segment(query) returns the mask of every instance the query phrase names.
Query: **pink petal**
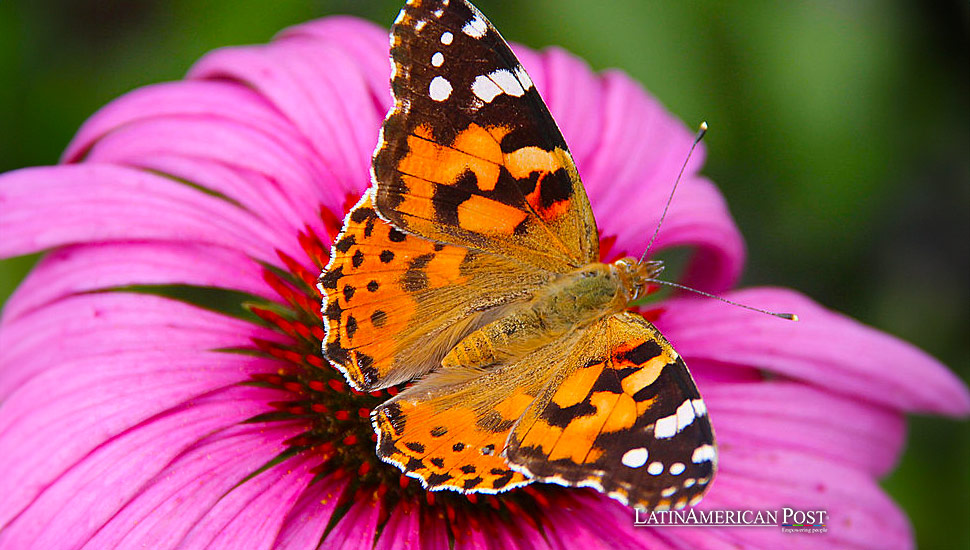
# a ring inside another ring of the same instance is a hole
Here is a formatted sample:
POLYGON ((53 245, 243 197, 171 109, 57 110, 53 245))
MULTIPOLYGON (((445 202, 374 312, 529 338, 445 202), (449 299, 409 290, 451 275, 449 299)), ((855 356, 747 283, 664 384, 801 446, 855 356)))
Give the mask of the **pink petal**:
MULTIPOLYGON (((129 429, 109 440, 73 465, 41 492, 26 508, 18 509, 19 515, 0 530, 0 546, 11 548, 72 548, 81 545, 138 493, 151 479, 165 469, 174 458, 208 434, 243 421, 265 411, 267 401, 281 398, 281 392, 262 388, 231 387, 200 398, 191 403, 174 408, 129 429)), ((16 500, 15 495, 7 493, 4 497, 16 500)))
POLYGON ((96 290, 134 285, 189 285, 230 289, 270 299, 278 298, 262 278, 260 267, 248 257, 236 251, 225 248, 195 243, 129 242, 125 243, 68 246, 59 248, 46 255, 31 272, 4 306, 3 322, 7 323, 22 316, 39 307, 73 295, 96 290))
POLYGON ((194 242, 229 247, 271 263, 278 262, 275 252, 278 247, 295 257, 302 252, 292 238, 283 239, 271 228, 254 219, 252 215, 225 201, 199 192, 184 184, 146 172, 106 165, 85 164, 79 165, 25 169, 0 175, 0 208, 5 212, 0 221, 0 232, 5 236, 0 245, 0 255, 5 257, 36 252, 68 244, 103 241, 161 240, 194 242))
POLYGON ((771 449, 783 449, 840 462, 876 476, 884 475, 893 467, 905 442, 905 425, 902 415, 881 406, 832 394, 802 384, 776 381, 738 384, 715 384, 701 388, 720 444, 726 446, 771 449))
POLYGON ((276 542, 276 550, 303 550, 317 547, 342 494, 348 483, 348 479, 335 479, 332 475, 311 484, 303 493, 288 515, 287 521, 282 528, 276 542))
POLYGON ((695 358, 759 367, 837 393, 906 411, 919 411, 961 416, 970 412, 970 396, 965 385, 943 365, 914 346, 824 308, 801 295, 789 290, 762 288, 727 294, 727 298, 745 304, 774 311, 793 312, 799 316, 800 322, 791 322, 737 308, 709 299, 684 298, 670 301, 657 325, 689 363, 695 358))
MULTIPOLYGON (((198 62, 190 73, 191 78, 210 78, 233 79, 257 90, 296 127, 334 177, 325 188, 341 200, 348 194, 360 194, 369 184, 370 155, 386 110, 375 103, 376 90, 370 89, 372 81, 362 75, 361 68, 350 52, 331 41, 323 42, 293 33, 268 46, 228 48, 211 53, 198 62), (325 66, 319 59, 327 59, 325 66)), ((377 90, 387 90, 386 79, 377 90)), ((389 72, 386 64, 383 72, 389 72)))
POLYGON ((422 512, 419 506, 406 505, 402 503, 394 507, 387 522, 382 531, 374 550, 420 549, 425 550, 450 550, 449 539, 444 521, 435 516, 433 512, 422 512))
POLYGON ((208 117, 229 121, 244 122, 255 128, 262 128, 269 131, 287 132, 290 124, 276 112, 253 90, 228 82, 181 81, 153 85, 134 90, 116 99, 101 109, 83 124, 62 157, 63 163, 80 162, 94 144, 110 133, 131 123, 150 119, 208 117))
MULTIPOLYGON (((54 331, 63 333, 61 347, 48 345, 54 339, 42 330, 32 345, 26 343, 14 350, 3 347, 2 385, 5 389, 0 420, 0 438, 6 451, 0 455, 0 494, 5 495, 6 506, 0 512, 0 526, 62 473, 102 443, 163 412, 212 391, 247 380, 252 373, 275 371, 276 362, 259 358, 208 350, 237 346, 256 330, 251 324, 224 318, 187 305, 155 297, 105 294, 85 296, 64 300, 44 310, 42 314, 77 319, 70 326, 54 325, 54 331)), ((4 330, 5 338, 22 324, 29 326, 31 315, 4 330)))
MULTIPOLYGON (((164 362, 164 353, 171 351, 180 357, 196 352, 207 354, 217 349, 248 347, 253 337, 279 342, 278 333, 168 299, 138 294, 106 293, 75 296, 5 323, 3 327, 4 346, 0 347, 0 354, 4 367, 0 372, 0 396, 8 406, 13 394, 35 378, 43 374, 62 388, 64 382, 49 374, 69 368, 79 369, 81 364, 90 364, 92 371, 77 373, 95 383, 99 368, 125 369, 120 356, 141 360, 158 356, 158 367, 165 369, 175 367, 164 362), (58 323, 51 320, 72 318, 72 323, 58 323)), ((194 359, 208 361, 213 365, 225 365, 231 379, 233 368, 237 368, 236 376, 242 377, 252 370, 262 367, 275 371, 276 365, 257 358, 223 354, 217 354, 214 359, 194 359)), ((31 405, 27 402, 25 412, 29 413, 31 405)), ((45 391, 42 386, 36 389, 40 394, 45 391)), ((222 381, 213 380, 214 387, 222 381)), ((8 409, 7 421, 13 409, 8 409)))
POLYGON ((380 509, 379 501, 369 495, 359 495, 359 498, 355 498, 351 507, 322 542, 320 547, 337 550, 354 550, 373 547, 380 509))
POLYGON ((334 16, 308 22, 285 29, 279 35, 280 41, 305 38, 324 47, 336 45, 357 62, 362 77, 368 81, 367 88, 374 93, 373 100, 379 111, 386 112, 391 104, 389 81, 390 72, 387 28, 354 17, 334 16))
POLYGON ((276 548, 275 542, 285 520, 302 493, 313 478, 312 467, 317 465, 318 459, 299 456, 275 465, 234 488, 207 511, 186 535, 181 545, 188 548, 245 548, 255 550, 276 548))
POLYGON ((663 550, 669 547, 649 529, 634 528, 634 510, 591 490, 585 490, 572 496, 577 505, 549 510, 545 530, 552 547, 564 550, 606 549, 623 548, 648 548, 656 550, 663 550))
MULTIPOLYGON (((699 506, 704 509, 739 509, 780 510, 784 507, 805 510, 826 510, 828 533, 824 536, 825 544, 838 548, 889 549, 906 549, 912 546, 912 533, 906 517, 869 476, 856 469, 795 452, 734 446, 722 446, 718 474, 710 493, 699 506)), ((753 533, 740 533, 724 528, 718 535, 731 540, 752 542, 756 547, 769 549, 792 545, 802 548, 816 548, 819 543, 818 538, 798 537, 768 529, 752 529, 753 533)))
POLYGON ((304 222, 317 220, 321 205, 340 212, 346 196, 329 185, 318 185, 333 180, 334 176, 299 135, 266 129, 254 128, 248 123, 202 116, 154 118, 131 123, 105 136, 94 145, 87 158, 88 163, 118 164, 160 172, 227 197, 271 228, 276 241, 287 243, 304 222))
POLYGON ((238 425, 213 434, 175 459, 163 472, 154 478, 119 512, 86 543, 85 549, 96 550, 106 548, 149 548, 161 550, 180 546, 189 530, 206 516, 220 500, 238 485, 286 449, 285 441, 299 432, 300 427, 279 423, 238 425))

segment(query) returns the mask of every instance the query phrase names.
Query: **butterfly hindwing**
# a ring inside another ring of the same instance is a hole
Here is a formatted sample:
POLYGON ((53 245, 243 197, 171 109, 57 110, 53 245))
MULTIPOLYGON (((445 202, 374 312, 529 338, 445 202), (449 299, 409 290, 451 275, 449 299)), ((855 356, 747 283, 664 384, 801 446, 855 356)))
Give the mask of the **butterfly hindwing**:
POLYGON ((570 354, 571 367, 564 367, 562 381, 549 387, 523 416, 508 439, 507 458, 514 468, 538 480, 573 486, 592 486, 623 502, 652 509, 679 508, 697 503, 710 483, 717 463, 714 436, 704 405, 685 364, 659 332, 639 315, 622 312, 592 325, 570 354))
POLYGON ((413 0, 406 5, 392 29, 391 48, 395 105, 385 122, 373 163, 375 182, 374 203, 381 215, 403 230, 436 240, 508 256, 551 271, 562 272, 598 259, 598 240, 592 211, 572 159, 559 130, 533 84, 501 36, 479 11, 463 0, 413 0))
MULTIPOLYGON (((511 430, 547 384, 557 369, 561 351, 553 346, 546 346, 513 363, 481 369, 458 367, 432 373, 374 411, 372 418, 378 437, 377 454, 384 460, 394 464, 432 490, 449 489, 465 492, 499 492, 532 482, 531 478, 511 468, 505 458, 506 444, 511 430)), ((580 334, 575 333, 560 343, 569 346, 579 339, 580 334)))

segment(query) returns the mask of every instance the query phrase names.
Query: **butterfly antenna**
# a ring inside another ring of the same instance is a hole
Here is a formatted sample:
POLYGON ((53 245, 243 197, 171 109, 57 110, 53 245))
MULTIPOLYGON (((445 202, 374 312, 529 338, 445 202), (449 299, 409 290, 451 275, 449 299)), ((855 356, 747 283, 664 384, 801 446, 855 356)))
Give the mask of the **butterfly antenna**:
MULTIPOLYGON (((650 240, 639 261, 641 264, 649 253, 658 235, 671 203, 675 192, 693 152, 706 133, 708 126, 706 122, 702 122, 699 126, 697 133, 680 170, 662 212, 660 219, 650 240)), ((753 311, 792 321, 798 321, 797 315, 792 313, 779 313, 753 307, 683 285, 658 279, 652 278, 648 281, 666 286, 688 291, 732 305, 753 311)))
POLYGON ((677 177, 662 212, 660 219, 650 240, 645 250, 639 260, 641 264, 649 253, 662 225, 667 213, 675 192, 693 152, 706 133, 708 126, 706 122, 702 122, 699 127, 698 131, 677 177))
POLYGON ((779 313, 757 308, 730 300, 719 296, 702 291, 683 285, 667 281, 650 278, 650 282, 692 292, 700 295, 718 300, 725 303, 753 311, 777 317, 783 319, 794 321, 799 321, 798 315, 791 313, 779 313))

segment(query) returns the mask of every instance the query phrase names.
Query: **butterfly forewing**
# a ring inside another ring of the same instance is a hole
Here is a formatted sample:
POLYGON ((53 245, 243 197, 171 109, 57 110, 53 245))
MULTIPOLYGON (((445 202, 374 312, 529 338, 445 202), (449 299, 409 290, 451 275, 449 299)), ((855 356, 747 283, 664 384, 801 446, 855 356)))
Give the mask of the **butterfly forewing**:
POLYGON ((504 255, 552 271, 562 272, 598 259, 598 243, 592 211, 567 146, 532 81, 494 27, 474 7, 462 0, 416 0, 407 4, 391 31, 392 87, 396 105, 387 118, 373 164, 376 185, 375 206, 384 217, 402 229, 433 239, 504 255))

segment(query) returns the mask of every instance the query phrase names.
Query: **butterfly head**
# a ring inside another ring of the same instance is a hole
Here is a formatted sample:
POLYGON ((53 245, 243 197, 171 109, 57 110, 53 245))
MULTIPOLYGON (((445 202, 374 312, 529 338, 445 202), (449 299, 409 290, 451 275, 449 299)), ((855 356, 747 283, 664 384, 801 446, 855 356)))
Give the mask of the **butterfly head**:
POLYGON ((616 269, 620 279, 627 290, 631 301, 643 296, 646 292, 648 284, 656 279, 664 269, 663 262, 658 260, 640 261, 632 257, 625 257, 618 260, 613 263, 616 269))

